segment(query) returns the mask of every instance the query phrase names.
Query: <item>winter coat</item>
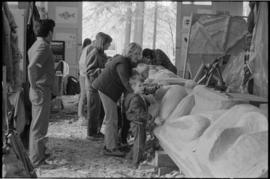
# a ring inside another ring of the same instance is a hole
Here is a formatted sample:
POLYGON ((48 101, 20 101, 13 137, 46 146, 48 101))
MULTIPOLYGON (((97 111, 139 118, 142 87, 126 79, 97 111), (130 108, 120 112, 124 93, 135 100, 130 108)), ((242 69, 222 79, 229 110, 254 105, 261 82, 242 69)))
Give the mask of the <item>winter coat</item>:
POLYGON ((107 60, 107 58, 104 52, 98 49, 92 45, 90 45, 87 49, 85 64, 86 64, 86 74, 91 83, 98 77, 101 72, 101 69, 103 69, 107 60))
POLYGON ((97 79, 92 83, 92 86, 96 89, 100 91, 109 97, 115 102, 117 102, 120 98, 122 93, 130 89, 127 89, 128 81, 131 75, 132 64, 130 59, 120 55, 114 57, 111 61, 106 64, 106 68, 101 73, 97 79), (120 72, 122 76, 119 76, 119 71, 118 73, 117 67, 118 65, 122 65, 124 71, 120 72), (126 81, 123 80, 126 79, 126 81))
POLYGON ((7 82, 8 82, 16 86, 18 86, 20 82, 19 67, 19 63, 22 57, 18 47, 18 38, 16 30, 17 26, 15 22, 14 18, 11 12, 8 7, 7 2, 3 2, 2 11, 2 21, 3 23, 2 25, 3 33, 2 37, 3 41, 2 46, 3 57, 2 55, 3 60, 3 64, 6 65, 7 73, 7 82))

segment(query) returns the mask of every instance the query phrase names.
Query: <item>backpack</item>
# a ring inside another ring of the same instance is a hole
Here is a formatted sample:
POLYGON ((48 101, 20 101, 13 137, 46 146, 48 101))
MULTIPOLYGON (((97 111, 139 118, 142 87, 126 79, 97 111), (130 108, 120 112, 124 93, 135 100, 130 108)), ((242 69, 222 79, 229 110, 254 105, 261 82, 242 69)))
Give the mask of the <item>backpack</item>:
POLYGON ((80 86, 79 82, 76 77, 72 76, 68 76, 66 87, 65 89, 67 89, 64 92, 65 95, 75 95, 80 93, 80 86))

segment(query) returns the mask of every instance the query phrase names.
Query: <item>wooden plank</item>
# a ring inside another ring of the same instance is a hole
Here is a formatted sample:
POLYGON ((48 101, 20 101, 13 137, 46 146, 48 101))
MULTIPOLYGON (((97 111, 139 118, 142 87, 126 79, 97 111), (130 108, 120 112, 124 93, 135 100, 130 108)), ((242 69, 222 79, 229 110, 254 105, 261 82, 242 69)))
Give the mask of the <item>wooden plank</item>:
POLYGON ((161 176, 169 173, 173 171, 174 169, 175 171, 175 168, 169 167, 162 167, 158 168, 158 176, 161 176))
POLYGON ((24 9, 28 8, 29 2, 25 1, 24 3, 24 1, 22 2, 18 1, 18 8, 20 9, 24 9))
POLYGON ((156 151, 155 153, 154 166, 159 167, 163 167, 178 168, 177 166, 169 156, 168 154, 167 154, 163 151, 156 151))
MULTIPOLYGON (((2 101, 3 107, 3 112, 2 110, 3 114, 2 117, 4 117, 4 121, 8 120, 7 119, 7 89, 6 74, 6 66, 3 66, 2 69, 2 73, 3 77, 2 82, 2 95, 3 103, 2 101)), ((6 121, 6 125, 8 124, 6 121)))
POLYGON ((186 68, 188 60, 188 51, 190 38, 192 22, 193 16, 193 12, 190 17, 191 18, 185 17, 184 16, 183 23, 182 42, 181 49, 182 47, 181 54, 183 54, 184 64, 184 66, 182 78, 185 78, 186 68), (187 30, 188 28, 187 34, 185 34, 185 29, 187 30), (185 38, 186 38, 187 42, 185 42, 185 38), (190 23, 187 23, 188 22, 190 23))
POLYGON ((230 100, 241 101, 251 101, 255 102, 268 103, 268 99, 263 97, 258 96, 250 94, 234 93, 226 93, 226 95, 230 98, 232 99, 230 100))
POLYGON ((222 44, 222 50, 225 51, 225 49, 227 42, 229 28, 230 22, 230 17, 231 16, 227 17, 225 24, 226 24, 225 29, 226 27, 222 41, 223 46, 222 44))

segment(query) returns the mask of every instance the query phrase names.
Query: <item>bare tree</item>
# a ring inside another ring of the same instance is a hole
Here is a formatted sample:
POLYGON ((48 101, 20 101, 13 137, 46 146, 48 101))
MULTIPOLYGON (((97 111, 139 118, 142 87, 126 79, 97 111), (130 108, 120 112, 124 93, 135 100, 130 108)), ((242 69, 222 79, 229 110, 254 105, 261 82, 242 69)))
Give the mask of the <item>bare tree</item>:
POLYGON ((155 6, 154 21, 154 25, 153 40, 153 47, 151 48, 155 49, 156 47, 156 35, 157 35, 156 31, 157 27, 157 20, 158 10, 158 6, 157 2, 155 2, 155 6))
POLYGON ((126 13, 126 20, 125 35, 125 40, 124 47, 126 47, 130 42, 131 33, 132 19, 132 2, 129 2, 128 5, 126 13))

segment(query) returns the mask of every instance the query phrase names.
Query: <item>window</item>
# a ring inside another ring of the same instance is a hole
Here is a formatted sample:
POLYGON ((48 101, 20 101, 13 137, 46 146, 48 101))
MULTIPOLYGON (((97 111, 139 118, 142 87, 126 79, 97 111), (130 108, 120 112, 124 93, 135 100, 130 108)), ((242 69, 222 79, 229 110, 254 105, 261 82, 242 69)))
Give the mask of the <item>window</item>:
POLYGON ((192 2, 188 1, 183 1, 182 4, 187 5, 188 4, 192 4, 192 2))
POLYGON ((186 5, 190 4, 197 5, 204 5, 211 6, 212 4, 212 2, 210 1, 197 1, 193 2, 189 1, 183 1, 182 4, 186 5))
POLYGON ((18 5, 18 1, 16 2, 17 1, 13 1, 15 2, 11 1, 6 3, 9 5, 18 5))
POLYGON ((243 16, 248 16, 249 12, 250 12, 249 2, 243 2, 243 16))
POLYGON ((197 5, 206 5, 211 6, 212 4, 212 2, 210 1, 202 1, 200 2, 195 2, 192 4, 197 5))

